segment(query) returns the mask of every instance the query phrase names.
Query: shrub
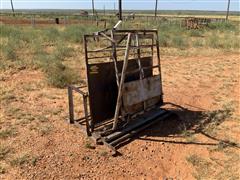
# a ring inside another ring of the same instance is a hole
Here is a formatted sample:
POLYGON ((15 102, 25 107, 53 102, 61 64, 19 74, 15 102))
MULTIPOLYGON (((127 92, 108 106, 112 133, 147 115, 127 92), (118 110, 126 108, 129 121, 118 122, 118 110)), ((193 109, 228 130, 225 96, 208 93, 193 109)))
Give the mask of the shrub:
POLYGON ((0 33, 1 31, 0 36, 2 37, 6 37, 19 38, 21 33, 21 31, 17 28, 11 27, 13 26, 4 25, 0 25, 0 33))
POLYGON ((51 27, 51 28, 44 29, 43 34, 43 38, 45 42, 49 42, 53 43, 57 41, 58 40, 60 35, 59 31, 55 28, 51 27))
POLYGON ((63 38, 67 41, 71 42, 76 43, 82 42, 83 38, 83 36, 84 34, 94 32, 98 30, 99 29, 94 26, 87 26, 78 25, 74 25, 70 26, 66 27, 66 28, 63 33, 63 38))
POLYGON ((204 32, 201 30, 190 30, 189 33, 190 36, 193 37, 202 37, 204 32))
POLYGON ((160 33, 159 36, 159 42, 161 47, 169 47, 170 45, 170 36, 168 34, 164 33, 160 33))
POLYGON ((46 54, 42 54, 38 56, 38 61, 37 59, 38 67, 40 68, 45 72, 47 80, 49 84, 55 87, 62 88, 66 86, 67 84, 71 84, 77 82, 78 80, 77 75, 70 69, 63 65, 61 61, 54 56, 53 56, 46 54))
POLYGON ((59 63, 55 63, 54 65, 52 64, 49 68, 46 74, 47 78, 49 84, 55 87, 62 88, 66 86, 67 84, 71 84, 75 82, 76 80, 76 76, 70 69, 66 68, 63 64, 59 63))
POLYGON ((233 31, 237 30, 237 28, 233 23, 229 22, 216 22, 214 23, 210 23, 208 26, 209 29, 214 29, 222 31, 227 30, 229 30, 233 31))
POLYGON ((223 45, 219 39, 219 37, 214 34, 215 35, 210 36, 207 42, 208 46, 214 48, 222 48, 223 46, 223 45))
POLYGON ((172 42, 172 46, 175 47, 182 49, 183 49, 187 47, 188 47, 188 43, 186 39, 182 37, 178 36, 174 36, 176 37, 173 37, 172 42))
POLYGON ((204 44, 202 40, 198 39, 199 40, 195 40, 193 43, 193 46, 196 47, 202 47, 204 44))
POLYGON ((17 58, 16 51, 16 47, 15 49, 16 44, 14 40, 9 40, 7 44, 2 47, 2 53, 5 58, 5 59, 10 60, 16 60, 17 58))
POLYGON ((55 57, 60 60, 64 60, 64 58, 69 57, 71 57, 73 52, 74 52, 74 49, 63 45, 62 43, 61 45, 59 45, 57 46, 55 51, 54 54, 55 57))

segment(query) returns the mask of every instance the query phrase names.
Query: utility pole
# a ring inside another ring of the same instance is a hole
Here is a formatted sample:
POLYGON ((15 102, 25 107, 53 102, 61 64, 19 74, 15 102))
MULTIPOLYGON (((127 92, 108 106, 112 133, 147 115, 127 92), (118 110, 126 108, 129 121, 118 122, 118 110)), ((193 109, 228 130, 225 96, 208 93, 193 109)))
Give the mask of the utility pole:
POLYGON ((158 0, 156 0, 155 7, 155 19, 156 21, 157 14, 158 4, 158 0))
POLYGON ((94 4, 94 0, 92 0, 92 11, 93 17, 95 13, 94 4))
POLYGON ((230 6, 230 0, 228 0, 227 12, 226 17, 226 21, 228 21, 229 12, 230 6))
POLYGON ((15 15, 14 12, 15 12, 14 9, 12 0, 10 0, 11 4, 11 8, 12 8, 13 15, 15 15))
POLYGON ((122 0, 119 0, 119 20, 122 20, 122 0))
POLYGON ((114 1, 114 14, 116 14, 116 6, 114 1))
POLYGON ((104 17, 105 15, 105 4, 103 8, 104 12, 104 17))

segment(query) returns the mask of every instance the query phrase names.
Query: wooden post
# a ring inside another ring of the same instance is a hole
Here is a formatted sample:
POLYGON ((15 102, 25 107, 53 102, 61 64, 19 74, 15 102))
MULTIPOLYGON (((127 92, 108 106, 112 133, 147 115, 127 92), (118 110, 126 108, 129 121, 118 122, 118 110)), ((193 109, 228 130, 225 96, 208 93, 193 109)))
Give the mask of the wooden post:
POLYGON ((131 33, 128 33, 127 43, 125 53, 123 65, 122 70, 121 77, 118 90, 118 94, 116 106, 114 118, 113 127, 112 129, 114 130, 118 129, 117 128, 118 121, 120 108, 122 105, 122 98, 124 83, 125 79, 125 75, 127 68, 128 63, 129 49, 131 41, 131 33))

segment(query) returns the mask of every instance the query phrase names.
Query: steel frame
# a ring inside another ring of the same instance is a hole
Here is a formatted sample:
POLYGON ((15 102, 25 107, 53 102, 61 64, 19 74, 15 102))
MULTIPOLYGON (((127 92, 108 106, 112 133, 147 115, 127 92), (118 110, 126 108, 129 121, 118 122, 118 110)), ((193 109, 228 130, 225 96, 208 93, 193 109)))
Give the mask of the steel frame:
POLYGON ((70 85, 68 87, 69 111, 69 123, 78 125, 88 136, 92 137, 97 144, 104 144, 114 152, 116 152, 116 148, 123 142, 147 127, 160 120, 168 117, 170 113, 159 106, 163 103, 162 96, 163 96, 162 89, 162 84, 160 60, 160 55, 158 34, 158 30, 106 30, 90 35, 84 35, 84 43, 87 86, 83 87, 78 87, 70 85), (116 79, 116 83, 118 87, 118 93, 114 117, 98 124, 94 123, 91 118, 92 116, 91 107, 89 107, 89 99, 92 98, 88 88, 88 91, 82 89, 89 87, 89 79, 90 73, 89 64, 91 60, 107 58, 107 57, 113 60, 116 79), (159 89, 160 91, 159 98, 160 103, 147 107, 147 102, 143 100, 143 110, 129 115, 130 114, 124 110, 123 97, 125 84, 125 76, 129 74, 139 72, 139 81, 143 82, 144 76, 144 71, 147 69, 157 69, 159 78, 159 89), (157 65, 153 65, 149 67, 142 67, 141 62, 141 50, 149 47, 150 51, 148 53, 153 59, 154 52, 154 48, 156 48, 157 65), (74 113, 73 92, 76 92, 82 96, 83 101, 84 117, 77 119, 74 118, 74 113), (99 40, 100 38, 109 41, 110 45, 106 47, 92 50, 88 50, 88 42, 91 40, 99 40), (129 55, 132 55, 131 49, 134 51, 139 68, 131 71, 127 71, 129 55), (123 65, 120 71, 117 64, 118 62, 118 52, 124 51, 123 65), (146 38, 149 43, 148 45, 141 45, 139 41, 146 38), (110 53, 109 56, 97 55, 102 53, 110 53), (121 45, 122 41, 126 41, 126 45, 121 45), (127 119, 125 117, 131 118, 131 122, 127 119), (94 57, 88 56, 94 53, 94 57), (134 46, 132 42, 134 39, 134 46))

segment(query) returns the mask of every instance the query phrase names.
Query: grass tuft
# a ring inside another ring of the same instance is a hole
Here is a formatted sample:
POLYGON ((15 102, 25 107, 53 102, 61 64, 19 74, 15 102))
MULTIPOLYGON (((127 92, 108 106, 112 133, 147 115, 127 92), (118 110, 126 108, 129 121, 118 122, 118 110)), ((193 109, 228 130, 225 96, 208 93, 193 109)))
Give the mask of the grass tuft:
POLYGON ((9 137, 14 137, 17 133, 16 129, 14 128, 10 128, 8 129, 4 129, 0 131, 0 139, 5 139, 9 137))
POLYGON ((0 145, 0 160, 1 160, 5 159, 7 155, 11 152, 10 148, 6 146, 0 145))
POLYGON ((10 161, 10 164, 13 166, 21 166, 30 162, 30 156, 27 154, 23 154, 25 155, 22 155, 18 157, 17 157, 14 159, 10 161))
POLYGON ((0 164, 0 174, 5 174, 6 172, 6 171, 5 167, 0 164))

